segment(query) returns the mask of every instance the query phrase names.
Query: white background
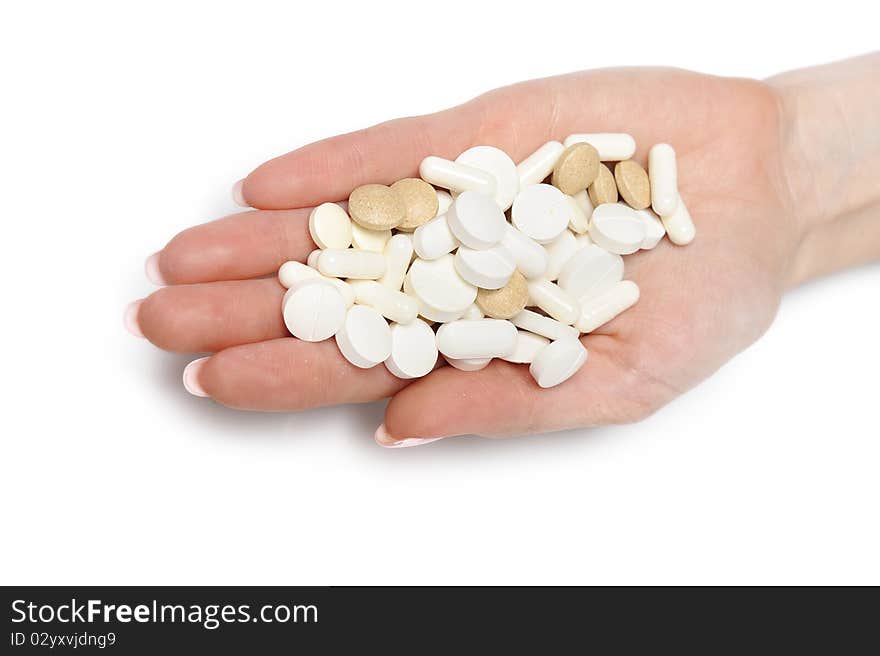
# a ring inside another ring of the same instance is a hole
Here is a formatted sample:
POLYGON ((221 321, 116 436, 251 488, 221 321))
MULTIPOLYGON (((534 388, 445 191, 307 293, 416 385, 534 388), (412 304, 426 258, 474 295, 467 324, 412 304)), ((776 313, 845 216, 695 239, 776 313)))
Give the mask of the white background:
POLYGON ((878 392, 880 265, 814 283, 788 296, 770 333, 704 384, 641 424, 497 441, 466 437, 415 449, 382 450, 371 441, 383 404, 274 415, 236 412, 186 394, 179 378, 188 357, 163 353, 122 330, 124 305, 150 292, 141 263, 177 231, 233 211, 227 188, 262 160, 319 138, 397 116, 437 110, 504 83, 585 68, 615 65, 668 64, 721 74, 761 77, 878 48, 876 21, 866 14, 867 2, 799 3, 796 11, 771 3, 577 2, 542 3, 437 3, 433 14, 424 3, 93 3, 6 3, 0 12, 2 244, 3 315, 0 582, 41 584, 640 583, 880 583, 878 392))

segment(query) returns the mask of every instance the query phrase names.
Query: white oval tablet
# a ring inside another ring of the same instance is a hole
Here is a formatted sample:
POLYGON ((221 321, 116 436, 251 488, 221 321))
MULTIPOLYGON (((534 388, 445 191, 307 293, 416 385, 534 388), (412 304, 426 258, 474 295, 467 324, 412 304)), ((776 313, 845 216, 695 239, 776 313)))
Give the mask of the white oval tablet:
POLYGON ((560 236, 556 239, 543 247, 546 251, 548 255, 548 266, 542 277, 552 281, 557 280, 563 267, 579 248, 578 242, 574 234, 569 230, 564 230, 560 236))
POLYGON ((447 254, 435 260, 426 260, 418 258, 412 263, 408 276, 412 292, 425 304, 442 312, 463 313, 476 299, 477 287, 463 280, 456 271, 453 255, 447 254))
POLYGON ((457 359, 444 356, 444 358, 449 365, 461 371, 470 372, 477 371, 483 369, 490 364, 492 358, 457 359))
POLYGON ((572 212, 572 208, 565 194, 552 185, 542 184, 535 184, 522 189, 514 201, 512 208, 512 221, 514 226, 529 237, 540 243, 549 243, 559 236, 568 226, 572 212))
POLYGON ((523 364, 531 363, 539 352, 551 341, 545 337, 523 330, 518 330, 517 341, 514 350, 508 355, 502 358, 509 362, 523 364))
POLYGON ((317 262, 318 270, 326 276, 341 278, 364 279, 379 279, 385 272, 385 259, 382 254, 364 250, 352 249, 339 250, 335 249, 322 250, 317 262))
POLYGON ((335 336, 336 342, 342 355, 352 364, 361 368, 370 368, 385 361, 391 353, 391 332, 387 322, 376 310, 365 306, 355 305, 347 311, 342 326, 335 336))
POLYGON ((530 374, 539 386, 543 388, 549 388, 560 384, 571 377, 585 364, 588 355, 587 350, 577 338, 571 337, 555 341, 548 345, 539 352, 529 367, 530 374))
POLYGON ((576 133, 568 136, 563 143, 566 148, 576 143, 590 143, 598 152, 600 161, 620 161, 632 158, 636 149, 635 139, 631 135, 624 133, 576 133))
POLYGON ((640 294, 638 286, 633 281, 625 280, 619 282, 614 286, 583 304, 580 317, 575 326, 581 333, 589 333, 603 325, 636 303, 640 294))
POLYGON ((504 215, 492 198, 475 191, 465 191, 458 196, 445 215, 450 230, 459 242, 473 249, 482 249, 489 248, 500 242, 504 234, 506 222, 504 215))
POLYGON ((332 203, 323 203, 312 210, 309 217, 309 232, 316 245, 322 249, 332 248, 337 249, 346 249, 351 246, 352 238, 352 223, 346 211, 336 204, 332 203))
POLYGON ((650 209, 644 209, 640 210, 636 210, 636 214, 642 219, 645 230, 645 236, 639 248, 647 250, 655 248, 666 233, 664 225, 658 216, 650 209))
POLYGON ((494 319, 480 319, 478 320, 459 320, 441 325, 436 334, 438 349, 445 356, 456 359, 466 359, 502 357, 512 352, 516 344, 517 334, 516 328, 509 321, 494 319))
POLYGON ((414 250, 420 258, 427 260, 436 259, 454 250, 459 244, 449 228, 446 215, 443 214, 420 226, 415 230, 412 237, 414 250))
POLYGON ((624 203, 606 203, 599 206, 594 210, 591 220, 589 233, 594 243, 612 253, 616 253, 621 255, 633 253, 641 248, 646 235, 646 227, 643 219, 634 210, 624 203))
POLYGON ((530 310, 523 310, 509 321, 523 330, 544 336, 551 340, 561 339, 567 337, 578 337, 578 332, 574 327, 566 325, 549 317, 542 315, 530 310))
POLYGON ((385 361, 386 368, 395 376, 402 379, 418 378, 426 375, 432 371, 437 361, 438 353, 434 332, 428 324, 421 320, 416 319, 407 324, 392 324, 390 328, 391 334, 391 354, 385 361))
POLYGON ((386 262, 386 272, 379 280, 381 284, 395 291, 399 291, 411 261, 414 249, 411 235, 404 233, 397 233, 387 243, 383 254, 386 262))
POLYGON ((419 169, 420 177, 430 184, 457 192, 476 191, 491 198, 495 190, 495 181, 493 176, 479 169, 473 167, 434 156, 428 156, 422 160, 419 169))
POLYGON ((297 261, 287 261, 279 268, 278 275, 279 283, 284 287, 289 289, 297 282, 305 279, 317 277, 322 274, 310 266, 297 261))
POLYGON ((312 342, 322 341, 331 337, 339 331, 343 324, 346 314, 345 304, 339 291, 330 284, 325 284, 317 278, 313 281, 302 281, 310 284, 300 284, 296 289, 290 290, 284 296, 282 313, 285 324, 292 335, 302 340, 312 342))
POLYGON ((419 315, 428 320, 440 323, 444 323, 456 320, 462 318, 466 311, 441 311, 428 305, 413 291, 411 281, 408 274, 404 280, 403 289, 405 293, 409 295, 417 301, 419 305, 419 315))
POLYGON ((588 233, 589 223, 594 208, 588 194, 587 190, 583 190, 568 198, 573 206, 573 210, 569 220, 569 229, 577 235, 588 233))
POLYGON ((419 311, 419 304, 416 299, 398 290, 393 290, 373 280, 354 280, 349 283, 355 294, 355 299, 357 303, 371 307, 390 320, 402 324, 407 324, 415 319, 419 311))
POLYGON ((517 166, 517 170, 521 188, 540 183, 550 175, 565 147, 559 141, 550 141, 540 147, 517 166))
POLYGON ((461 277, 467 282, 477 287, 485 289, 499 289, 507 284, 514 272, 516 265, 511 255, 500 244, 491 248, 483 250, 475 250, 463 246, 459 247, 454 257, 456 269, 461 277))
POLYGON ((554 283, 546 279, 537 279, 528 282, 528 287, 530 302, 541 309, 553 318, 562 323, 568 325, 573 325, 580 315, 580 309, 577 301, 563 289, 554 283))
POLYGON ((502 211, 509 209, 519 189, 519 177, 515 163, 503 150, 490 146, 475 146, 465 151, 456 158, 456 162, 470 166, 483 171, 494 177, 495 183, 494 200, 502 211))
POLYGON ((596 245, 587 245, 576 252, 565 266, 560 274, 558 284, 581 304, 587 299, 603 292, 613 286, 623 278, 624 266, 622 256, 608 252, 596 245))
POLYGON ((386 245, 392 235, 391 230, 370 230, 365 228, 354 222, 351 222, 352 238, 352 244, 357 249, 379 253, 383 253, 386 245))
POLYGON ((519 271, 528 279, 540 277, 545 274, 548 264, 548 256, 546 250, 538 243, 508 223, 505 228, 505 233, 500 245, 512 255, 519 271))

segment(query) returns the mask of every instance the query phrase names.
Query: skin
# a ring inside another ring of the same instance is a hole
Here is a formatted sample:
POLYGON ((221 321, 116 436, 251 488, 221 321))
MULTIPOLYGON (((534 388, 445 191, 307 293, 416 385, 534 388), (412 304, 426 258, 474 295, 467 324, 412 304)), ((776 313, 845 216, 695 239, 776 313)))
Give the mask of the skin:
POLYGON ((465 434, 500 436, 641 420, 701 381, 761 336, 772 322, 783 293, 811 278, 880 257, 880 217, 877 178, 880 167, 877 84, 880 57, 873 55, 828 66, 789 73, 767 81, 723 78, 670 69, 626 69, 593 71, 527 82, 489 92, 461 106, 427 116, 400 119, 312 144, 262 164, 243 181, 242 196, 254 210, 188 229, 174 237, 154 260, 166 285, 137 305, 136 320, 144 336, 162 349, 215 353, 196 370, 197 383, 215 401, 239 409, 284 411, 392 397, 376 440, 386 445, 408 438, 432 438, 465 434), (634 158, 645 166, 648 147, 661 141, 674 145, 678 154, 679 188, 698 229, 694 243, 680 248, 668 242, 626 258, 626 277, 639 284, 642 299, 631 309, 581 340, 590 352, 587 364, 567 383, 544 391, 535 386, 527 367, 496 360, 482 371, 465 373, 446 366, 417 381, 398 381, 381 366, 360 370, 343 360, 332 340, 311 345, 288 336, 279 313, 283 287, 271 276, 286 259, 304 260, 314 247, 307 230, 309 207, 345 198, 358 185, 415 176, 420 159, 430 154, 451 158, 476 143, 497 145, 518 162, 546 141, 579 132, 630 132, 640 146, 634 158))

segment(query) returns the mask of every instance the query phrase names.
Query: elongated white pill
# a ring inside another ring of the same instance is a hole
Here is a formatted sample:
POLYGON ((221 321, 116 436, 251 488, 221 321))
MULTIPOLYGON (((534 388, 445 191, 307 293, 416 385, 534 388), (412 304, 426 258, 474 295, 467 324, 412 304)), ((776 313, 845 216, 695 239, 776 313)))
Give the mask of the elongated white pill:
POLYGON ((339 250, 335 249, 322 250, 317 263, 318 269, 323 275, 340 278, 365 279, 378 279, 384 275, 386 268, 384 256, 380 253, 354 249, 339 250))
POLYGON ((516 264, 513 258, 503 246, 497 245, 491 248, 483 250, 475 250, 461 245, 455 255, 455 264, 457 272, 467 282, 477 287, 490 290, 499 289, 507 284, 516 268, 516 264))
POLYGON ((672 215, 676 208, 679 198, 677 183, 677 167, 675 150, 668 144, 663 143, 654 145, 650 150, 648 159, 649 169, 649 178, 651 190, 651 204, 654 211, 662 217, 672 215))
POLYGON ((577 240, 574 234, 569 230, 565 230, 559 237, 544 247, 548 255, 548 266, 542 278, 553 281, 557 280, 563 267, 579 248, 577 240))
POLYGON ((408 274, 404 280, 403 289, 405 293, 409 295, 417 301, 419 305, 419 315, 428 320, 441 323, 445 323, 459 319, 468 311, 442 311, 432 307, 424 302, 413 290, 411 280, 408 274))
POLYGON ((312 210, 309 217, 309 232, 316 245, 322 249, 332 248, 337 249, 346 249, 351 246, 352 238, 352 223, 346 211, 336 204, 332 203, 323 203, 312 210))
POLYGON ((530 310, 524 310, 509 320, 518 328, 546 337, 551 340, 561 339, 567 337, 577 337, 578 332, 575 328, 530 310))
POLYGON ((444 358, 449 365, 459 370, 467 372, 473 372, 483 369, 490 364, 492 358, 457 359, 444 356, 444 358))
POLYGON ((456 359, 466 359, 502 357, 512 352, 516 344, 517 332, 513 324, 506 320, 490 319, 481 319, 477 320, 459 320, 444 324, 438 330, 436 334, 438 349, 445 356, 456 359))
POLYGON ((306 264, 313 269, 317 270, 317 259, 320 255, 322 249, 315 249, 310 252, 307 258, 306 264))
POLYGON ((286 326, 293 336, 305 341, 313 342, 322 341, 331 337, 342 327, 347 311, 341 295, 335 287, 317 279, 303 281, 294 289, 288 291, 284 296, 282 314, 286 326))
POLYGON ((419 170, 420 177, 431 184, 457 192, 476 191, 490 197, 494 195, 496 183, 493 176, 477 168, 434 156, 428 156, 422 160, 419 170))
POLYGON ((620 255, 610 253, 595 245, 587 245, 574 254, 563 268, 558 281, 559 285, 582 304, 584 300, 600 294, 613 286, 623 278, 624 270, 624 263, 620 255))
POLYGON ((518 330, 517 341, 514 350, 508 355, 502 358, 509 362, 523 364, 531 363, 539 352, 551 341, 545 337, 523 330, 518 330))
POLYGON ((582 305, 580 317, 575 325, 576 329, 582 333, 589 333, 603 325, 636 303, 639 298, 639 288, 633 281, 623 280, 601 294, 589 300, 582 305))
POLYGON ((374 309, 360 305, 355 305, 345 313, 344 323, 335 336, 336 342, 342 355, 352 364, 360 368, 370 368, 385 361, 391 354, 391 332, 387 321, 374 309))
POLYGON ((278 277, 279 281, 282 286, 289 289, 297 282, 305 279, 319 277, 320 273, 312 267, 297 261, 287 261, 279 268, 278 277))
POLYGON ((610 252, 622 255, 633 253, 640 249, 646 235, 646 225, 643 219, 634 210, 624 203, 606 203, 599 206, 594 210, 591 221, 589 234, 594 242, 601 247, 610 252))
POLYGON ((352 237, 352 244, 357 249, 379 253, 383 253, 387 242, 391 239, 392 233, 390 229, 386 230, 372 230, 365 228, 354 222, 351 223, 352 237))
POLYGON ((590 219, 594 208, 588 194, 587 190, 582 190, 573 196, 569 196, 569 201, 573 206, 573 210, 569 220, 569 229, 576 234, 586 234, 589 228, 590 219))
POLYGON ((577 133, 568 136, 563 143, 566 148, 576 143, 589 143, 598 151, 600 161, 619 161, 629 159, 634 155, 636 148, 636 142, 631 135, 624 133, 577 133))
POLYGON ((695 226, 688 210, 680 196, 676 209, 671 215, 661 218, 667 234, 672 242, 677 245, 686 245, 693 241, 695 234, 695 226))
POLYGON ((579 316, 580 309, 577 301, 569 294, 556 284, 546 279, 529 280, 528 286, 530 301, 553 318, 566 325, 573 325, 579 316))
POLYGON ((454 263, 454 256, 447 254, 435 260, 425 260, 418 258, 412 263, 408 276, 412 292, 425 304, 442 312, 461 314, 476 300, 477 287, 463 280, 457 272, 454 263))
POLYGON ((513 258, 519 271, 527 278, 534 278, 542 276, 545 272, 548 265, 548 254, 541 245, 508 223, 505 228, 505 233, 500 244, 513 258))
POLYGON ((384 250, 384 255, 386 266, 385 274, 378 280, 382 285, 395 291, 399 291, 411 261, 414 249, 411 235, 404 233, 398 233, 389 240, 384 250))
POLYGON ((586 362, 588 355, 587 350, 577 338, 571 337, 555 341, 544 348, 539 352, 530 366, 529 371, 533 378, 540 387, 547 388, 559 385, 574 375, 586 362))
POLYGON ((446 213, 446 212, 454 200, 451 194, 447 190, 437 190, 438 206, 438 210, 436 216, 440 216, 446 213))
POLYGON ((414 320, 419 312, 419 305, 418 301, 405 293, 398 290, 393 290, 373 280, 354 280, 349 283, 355 294, 355 301, 359 304, 371 307, 388 319, 397 323, 406 324, 414 320))
MULTIPOLYGON (((636 212, 643 221, 645 229, 645 235, 640 248, 647 250, 652 249, 656 246, 666 233, 665 226, 657 215, 650 209, 636 210, 636 212)), ((684 205, 680 201, 680 206, 684 205)))
POLYGON ((463 319, 470 320, 481 319, 485 316, 481 309, 475 304, 472 304, 464 313, 461 318, 463 319))
POLYGON ((561 154, 566 149, 561 142, 551 140, 543 145, 525 159, 516 167, 521 188, 526 186, 540 183, 551 174, 561 154))
POLYGON ((502 211, 509 209, 519 189, 520 184, 515 162, 503 151, 491 146, 475 146, 463 152, 455 161, 458 163, 467 165, 485 172, 492 176, 495 180, 494 200, 502 211))
POLYGON ((446 213, 446 219, 450 230, 457 240, 463 244, 473 249, 484 249, 489 248, 500 242, 504 234, 506 222, 504 214, 492 198, 475 191, 465 191, 460 194, 446 213))
POLYGON ((522 232, 539 243, 549 243, 559 236, 568 226, 572 211, 572 207, 566 195, 554 186, 543 184, 535 184, 522 189, 514 201, 511 216, 513 225, 522 232))
POLYGON ((428 324, 418 318, 407 324, 392 324, 390 328, 391 336, 391 353, 385 361, 386 368, 395 376, 402 379, 409 379, 418 378, 426 375, 432 371, 437 361, 438 353, 434 332, 428 324))
POLYGON ((419 257, 426 260, 433 260, 451 252, 460 244, 449 228, 445 213, 417 228, 413 234, 413 247, 419 257))

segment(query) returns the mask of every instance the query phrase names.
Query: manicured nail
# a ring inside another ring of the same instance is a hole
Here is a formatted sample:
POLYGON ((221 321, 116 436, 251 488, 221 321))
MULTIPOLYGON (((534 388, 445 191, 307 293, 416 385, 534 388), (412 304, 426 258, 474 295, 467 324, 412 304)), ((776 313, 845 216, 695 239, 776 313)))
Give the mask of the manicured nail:
POLYGON ((143 338, 144 337, 139 324, 138 314, 143 299, 130 303, 125 310, 123 319, 125 328, 134 336, 143 338))
POLYGON ((201 369, 209 357, 203 357, 189 363, 185 368, 183 374, 183 384, 186 390, 191 394, 200 397, 208 397, 209 395, 204 389, 199 381, 199 374, 201 369))
POLYGON ((443 437, 429 438, 405 438, 397 440, 390 437, 383 422, 379 427, 374 434, 374 438, 377 444, 385 448, 403 448, 417 446, 440 440, 443 437))
POLYGON ((158 286, 164 286, 167 284, 160 271, 158 264, 160 252, 156 252, 148 258, 145 263, 145 273, 148 280, 152 283, 158 286))
POLYGON ((244 199, 242 190, 244 180, 242 179, 234 184, 231 190, 231 195, 234 202, 238 205, 242 207, 249 207, 248 203, 244 199))

